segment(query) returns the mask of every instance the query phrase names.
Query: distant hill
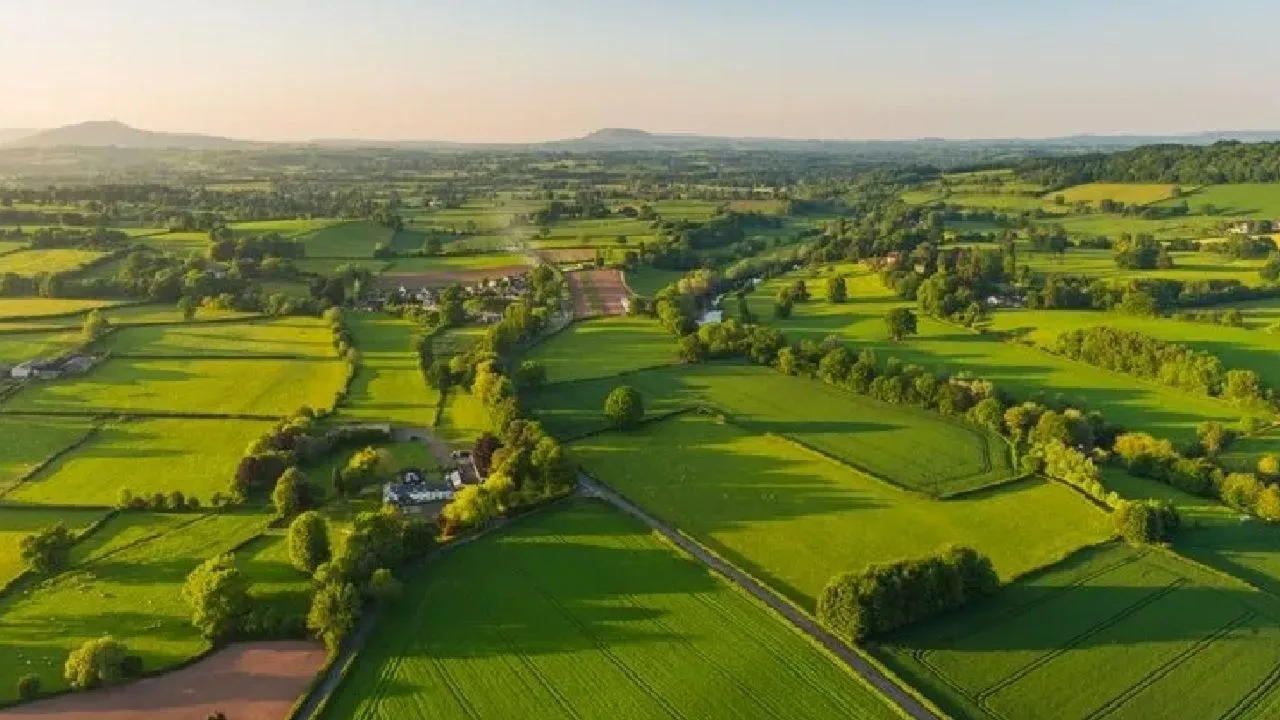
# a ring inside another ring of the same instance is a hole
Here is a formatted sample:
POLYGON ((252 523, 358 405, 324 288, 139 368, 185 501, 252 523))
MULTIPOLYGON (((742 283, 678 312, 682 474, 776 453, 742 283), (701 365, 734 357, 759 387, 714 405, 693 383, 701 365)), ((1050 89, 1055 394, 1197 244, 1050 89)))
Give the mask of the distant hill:
POLYGON ((42 132, 37 129, 8 129, 0 128, 0 145, 18 140, 42 132))
POLYGON ((137 129, 117 121, 91 121, 42 131, 0 143, 6 148, 69 147, 110 147, 144 149, 231 150, 238 149, 251 149, 265 144, 206 135, 157 132, 137 129))

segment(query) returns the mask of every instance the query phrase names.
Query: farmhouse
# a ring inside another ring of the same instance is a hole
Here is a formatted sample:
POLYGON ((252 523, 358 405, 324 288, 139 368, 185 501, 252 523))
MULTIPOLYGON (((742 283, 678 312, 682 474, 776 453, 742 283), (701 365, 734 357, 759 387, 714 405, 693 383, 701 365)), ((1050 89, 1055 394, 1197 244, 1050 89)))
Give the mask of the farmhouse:
POLYGON ((405 515, 433 515, 439 511, 440 506, 453 499, 456 490, 462 486, 461 473, 457 470, 446 472, 439 483, 428 483, 424 472, 419 469, 409 469, 402 472, 398 481, 385 484, 383 488, 383 501, 385 505, 405 515))

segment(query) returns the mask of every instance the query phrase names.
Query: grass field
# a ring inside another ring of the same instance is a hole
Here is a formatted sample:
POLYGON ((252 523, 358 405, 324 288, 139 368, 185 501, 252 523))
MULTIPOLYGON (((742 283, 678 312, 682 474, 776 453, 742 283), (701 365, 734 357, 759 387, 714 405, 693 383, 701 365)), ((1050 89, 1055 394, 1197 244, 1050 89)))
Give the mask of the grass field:
POLYGON ((25 567, 20 556, 20 544, 23 538, 40 530, 61 522, 74 531, 82 530, 103 516, 103 511, 35 508, 0 507, 0 586, 3 586, 19 575, 25 567))
POLYGON ((512 253, 489 253, 468 255, 446 255, 427 257, 400 258, 393 260, 385 272, 390 273, 431 273, 476 272, 494 270, 505 270, 526 265, 528 261, 525 256, 512 253))
POLYGON ((47 298, 0 298, 0 332, 4 329, 4 323, 6 319, 19 317, 32 318, 80 312, 99 307, 110 307, 120 301, 104 300, 47 298))
POLYGON ((305 616, 309 608, 312 591, 311 579, 293 566, 289 557, 287 537, 284 531, 273 531, 253 540, 236 552, 237 565, 251 584, 251 595, 256 603, 268 603, 280 612, 294 616, 305 616))
POLYGON ((209 234, 205 232, 167 232, 139 238, 134 242, 156 250, 181 254, 206 254, 211 244, 209 234))
MULTIPOLYGON (((836 573, 861 570, 865 565, 928 554, 951 542, 971 545, 988 554, 1004 579, 1055 561, 1084 544, 1108 538, 1111 524, 1102 513, 1065 486, 1033 480, 957 499, 939 501, 904 492, 779 437, 747 432, 705 416, 687 415, 626 434, 608 433, 571 444, 574 456, 592 474, 737 563, 811 610, 822 587, 836 573)), ((933 445, 920 445, 917 453, 932 454, 933 445)))
POLYGON ((1161 240, 1177 238, 1197 239, 1214 235, 1220 223, 1220 218, 1196 215, 1158 219, 1145 219, 1140 217, 1098 213, 1100 214, 1078 215, 1053 219, 1051 223, 1062 225, 1069 235, 1090 237, 1101 236, 1116 238, 1124 233, 1139 234, 1150 234, 1161 240))
POLYGON ((653 296, 660 290, 677 281, 683 277, 684 272, 676 270, 664 270, 653 268, 643 268, 633 271, 626 271, 625 276, 628 287, 638 295, 647 296, 653 296))
POLYGON ((57 356, 83 344, 83 335, 78 331, 61 331, 57 332, 18 333, 0 334, 0 363, 14 365, 29 360, 57 356))
POLYGON ((944 495, 996 483, 1016 475, 1004 440, 979 428, 916 408, 892 405, 848 393, 814 380, 785 376, 765 368, 741 365, 704 365, 685 368, 679 366, 626 376, 548 386, 528 398, 528 404, 552 433, 568 438, 605 427, 602 412, 605 398, 614 387, 625 383, 639 390, 651 416, 682 408, 710 405, 755 432, 785 436, 895 484, 933 494, 944 495))
POLYGON ((483 433, 493 431, 489 415, 481 400, 463 388, 453 388, 448 392, 441 412, 439 421, 434 428, 435 433, 447 442, 458 447, 471 447, 476 439, 483 433))
POLYGON ((646 317, 618 316, 578 322, 538 345, 527 355, 527 359, 542 363, 547 369, 549 383, 587 378, 612 376, 625 371, 677 362, 675 339, 655 321, 646 317))
POLYGON ((722 203, 719 201, 668 199, 655 201, 651 204, 657 213, 665 220, 688 220, 696 222, 704 221, 712 217, 716 210, 722 203))
POLYGON ((375 275, 385 270, 391 263, 387 260, 336 258, 305 258, 293 261, 295 266, 302 272, 323 275, 336 275, 339 269, 345 266, 350 266, 354 268, 366 269, 375 275))
POLYGON ((394 234, 391 229, 362 221, 358 221, 325 227, 307 233, 297 238, 305 243, 307 256, 317 258, 372 258, 374 250, 378 244, 389 245, 394 234))
POLYGON ((866 718, 900 717, 879 696, 779 619, 693 561, 680 556, 636 523, 601 506, 581 504, 520 522, 502 535, 486 538, 441 557, 413 576, 402 600, 384 615, 361 657, 326 709, 323 718, 560 718, 866 718))
POLYGON ((1048 274, 1076 274, 1121 281, 1136 279, 1171 279, 1187 281, 1204 280, 1236 280, 1246 285, 1256 286, 1263 283, 1258 271, 1265 262, 1261 260, 1232 260, 1214 253, 1189 251, 1171 252, 1175 266, 1167 270, 1127 270, 1116 267, 1113 251, 1072 248, 1062 255, 1025 252, 1019 255, 1019 263, 1029 266, 1033 272, 1048 274))
POLYGON ((234 420, 182 420, 153 419, 106 425, 90 442, 64 456, 37 475, 3 496, 5 500, 44 505, 115 505, 124 487, 141 497, 180 490, 188 497, 196 497, 207 506, 214 492, 227 492, 239 461, 248 446, 271 427, 269 422, 234 420))
MULTIPOLYGON (((115 517, 75 548, 72 569, 0 599, 0 677, 14 678, 30 672, 40 675, 45 692, 66 688, 62 670, 68 653, 88 640, 109 633, 143 658, 144 669, 152 671, 184 661, 209 647, 190 623, 190 612, 180 593, 187 574, 205 559, 225 551, 258 533, 266 520, 258 515, 163 515, 132 513, 115 517)), ((14 682, 0 684, 0 703, 17 699, 14 682)))
POLYGON ((843 305, 825 302, 825 290, 820 279, 808 284, 815 299, 796 306, 792 318, 780 321, 772 317, 772 302, 778 287, 792 280, 791 276, 763 284, 749 299, 755 315, 781 329, 792 341, 807 338, 819 342, 831 334, 850 342, 854 349, 873 348, 882 363, 890 356, 937 371, 969 371, 1019 398, 1061 395, 1066 399, 1103 412, 1109 421, 1130 429, 1141 430, 1179 441, 1194 439, 1195 426, 1206 419, 1234 423, 1240 414, 1213 398, 1192 395, 1048 354, 1038 349, 1004 341, 991 334, 982 335, 925 317, 919 318, 919 335, 897 344, 887 340, 883 318, 890 308, 915 305, 898 300, 874 275, 846 268, 850 273, 848 288, 851 300, 843 305))
MULTIPOLYGON (((105 314, 112 325, 119 326, 145 324, 189 324, 175 305, 161 304, 129 304, 116 307, 107 307, 105 314)), ((85 311, 78 314, 39 317, 21 321, 0 322, 0 337, 7 330, 40 328, 51 329, 63 328, 79 330, 83 323, 85 311)), ((198 310, 193 322, 222 321, 241 318, 252 319, 260 316, 254 313, 246 313, 231 311, 202 309, 198 310)))
POLYGON ((0 471, 0 495, 4 494, 13 484, 24 477, 52 455, 70 446, 84 437, 91 429, 91 424, 82 421, 51 418, 9 417, 0 416, 0 471))
POLYGON ((9 273, 30 277, 42 273, 53 273, 74 270, 102 257, 105 253, 86 250, 57 248, 57 249, 27 250, 0 256, 0 274, 9 273))
POLYGON ((319 410, 331 407, 343 380, 344 367, 338 360, 188 359, 122 359, 109 359, 84 376, 26 386, 2 406, 6 411, 25 411, 226 414, 286 416, 304 406, 319 410))
POLYGON ((415 329, 411 323, 388 315, 364 313, 350 313, 348 319, 356 348, 360 351, 362 359, 346 400, 338 411, 343 418, 364 421, 388 421, 423 427, 430 427, 439 401, 439 392, 427 386, 418 365, 418 359, 412 345, 415 329))
POLYGON ((542 248, 586 246, 612 247, 636 249, 641 241, 651 244, 655 237, 655 230, 651 228, 649 222, 621 217, 563 220, 552 225, 546 237, 537 237, 530 241, 532 246, 542 248), (617 243, 619 236, 626 237, 626 244, 617 243))
POLYGON ((467 353, 478 343, 483 339, 489 326, 479 325, 463 325, 465 326, 452 327, 439 331, 432 336, 432 352, 434 357, 444 358, 467 353))
POLYGON ((903 633, 883 645, 877 654, 957 716, 977 718, 1151 718, 1270 717, 1280 698, 1275 679, 1280 663, 1280 600, 1159 549, 1140 550, 1113 544, 1083 552, 1052 569, 1025 579, 975 607, 903 633))
POLYGON ((277 233, 283 236, 291 237, 319 231, 335 225, 342 224, 341 220, 321 218, 317 219, 292 219, 253 221, 234 223, 229 226, 238 235, 259 235, 271 233, 277 233))
POLYGON ((233 324, 194 323, 169 326, 127 327, 117 330, 100 343, 100 347, 116 356, 129 355, 189 357, 212 356, 252 357, 269 356, 294 356, 306 358, 336 358, 332 342, 332 331, 318 318, 299 316, 233 324))
POLYGON ((1280 218, 1280 184, 1225 184, 1205 186, 1190 193, 1184 198, 1193 211, 1200 211, 1206 204, 1215 206, 1220 220, 1252 218, 1271 219, 1280 218))
POLYGON ((1108 199, 1130 205, 1147 205, 1173 197, 1174 185, 1168 184, 1118 183, 1089 183, 1072 187, 1056 193, 1050 193, 1048 199, 1052 202, 1057 195, 1063 196, 1066 204, 1071 205, 1081 201, 1095 205, 1102 200, 1108 199))

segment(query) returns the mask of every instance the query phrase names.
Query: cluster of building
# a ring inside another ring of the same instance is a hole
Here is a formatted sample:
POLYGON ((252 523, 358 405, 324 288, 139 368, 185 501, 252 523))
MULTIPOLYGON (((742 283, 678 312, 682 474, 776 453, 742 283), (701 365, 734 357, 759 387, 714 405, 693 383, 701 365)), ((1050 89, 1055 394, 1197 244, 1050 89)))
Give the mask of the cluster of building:
POLYGON ((1267 220, 1243 220, 1232 223, 1228 229, 1230 233, 1251 235, 1256 234, 1264 234, 1276 232, 1280 232, 1280 219, 1272 220, 1267 220))
POLYGON ((10 367, 0 363, 0 378, 11 378, 15 380, 54 380, 69 375, 77 375, 85 373, 95 365, 99 358, 92 355, 76 353, 56 358, 31 360, 10 367))
MULTIPOLYGON (((409 284, 403 284, 391 289, 372 289, 359 301, 363 310, 379 310, 387 303, 393 301, 400 304, 418 303, 424 310, 435 310, 440 308, 445 287, 435 286, 413 286, 409 284)), ((478 297, 496 297, 507 303, 514 302, 525 296, 529 290, 529 281, 525 273, 495 277, 473 283, 459 282, 467 298, 478 297)), ((471 319, 482 324, 492 324, 500 321, 503 317, 501 312, 483 311, 473 315, 471 319)))
POLYGON ((466 451, 455 451, 451 454, 458 467, 441 471, 437 479, 430 479, 427 473, 417 468, 401 470, 396 481, 387 483, 383 487, 383 504, 405 515, 436 516, 443 505, 452 500, 457 491, 467 485, 479 484, 483 479, 478 470, 471 453, 466 451))

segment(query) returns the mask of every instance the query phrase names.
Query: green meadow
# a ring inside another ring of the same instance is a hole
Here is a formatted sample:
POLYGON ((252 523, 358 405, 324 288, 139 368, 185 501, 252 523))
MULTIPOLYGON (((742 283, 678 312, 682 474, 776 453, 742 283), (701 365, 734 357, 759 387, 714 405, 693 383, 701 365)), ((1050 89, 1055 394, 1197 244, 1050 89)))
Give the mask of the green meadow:
POLYGON ((298 236, 297 239, 305 244, 307 256, 315 258, 372 258, 376 245, 390 245, 394 233, 391 229, 363 221, 355 221, 319 228, 298 236))
POLYGON ((646 317, 619 316, 578 322, 539 344, 525 358, 539 362, 546 366, 548 382, 558 382, 596 377, 609 377, 625 371, 675 363, 677 359, 675 339, 654 320, 646 317))
MULTIPOLYGON (((798 603, 812 610, 823 585, 836 573, 861 570, 868 564, 927 555, 950 543, 970 545, 989 555, 1005 580, 1056 561, 1081 546, 1106 539, 1111 534, 1109 518, 1067 487, 1035 479, 951 500, 938 501, 891 486, 779 436, 745 431, 707 416, 687 415, 628 433, 608 433, 571 443, 572 454, 591 474, 762 579, 798 603)), ((914 448, 918 455, 933 455, 938 445, 923 438, 914 448)))
POLYGON ((84 438, 92 430, 92 425, 84 420, 36 417, 16 417, 0 416, 0 471, 0 498, 4 495, 12 485, 25 477, 48 459, 84 438))
POLYGON ((1224 184, 1203 186, 1189 193, 1183 198, 1194 211, 1200 211, 1207 205, 1212 205, 1222 220, 1253 218, 1264 219, 1280 219, 1280 184, 1224 184))
POLYGON ((635 522, 603 506, 583 503, 520 521, 510 529, 449 552, 414 574, 400 601, 384 612, 374 633, 323 714, 323 718, 438 718, 517 717, 530 719, 571 717, 682 718, 720 717, 827 718, 897 718, 897 711, 797 631, 695 562, 679 554, 635 522))
POLYGON ((411 323, 388 315, 365 313, 348 313, 348 320, 354 343, 361 353, 361 360, 347 397, 340 407, 338 415, 346 419, 367 422, 388 421, 423 427, 430 427, 440 398, 440 392, 426 385, 413 344, 416 329, 411 323))
POLYGON ((78 331, 65 330, 49 332, 26 332, 0 333, 0 363, 15 365, 22 362, 61 355, 83 344, 83 335, 78 331))
POLYGON ((91 309, 116 305, 119 301, 103 300, 20 297, 0 297, 0 331, 4 330, 6 322, 12 318, 34 318, 77 313, 91 309))
POLYGON ((1082 202, 1096 205, 1100 200, 1108 199, 1130 205, 1147 205, 1173 197, 1175 186, 1171 184, 1117 183, 1090 183, 1071 187, 1059 192, 1049 194, 1051 201, 1060 195, 1064 198, 1065 203, 1069 205, 1082 202))
POLYGON ((685 273, 675 270, 667 270, 652 268, 641 268, 636 270, 626 270, 625 275, 626 283, 633 292, 639 295, 651 297, 659 291, 682 278, 685 273))
POLYGON ((122 327, 99 343, 99 348, 118 356, 203 357, 201 356, 331 358, 337 356, 333 347, 333 334, 325 323, 317 318, 299 316, 232 324, 216 323, 195 323, 159 326, 122 327))
POLYGON ((15 579, 25 568, 20 551, 20 543, 24 537, 61 522, 74 531, 80 532, 104 516, 104 511, 91 510, 15 507, 0 506, 0 588, 15 579))
POLYGON ((101 252, 86 250, 58 248, 53 249, 27 250, 0 256, 0 274, 10 273, 30 277, 42 273, 54 273, 78 269, 104 256, 101 252))

